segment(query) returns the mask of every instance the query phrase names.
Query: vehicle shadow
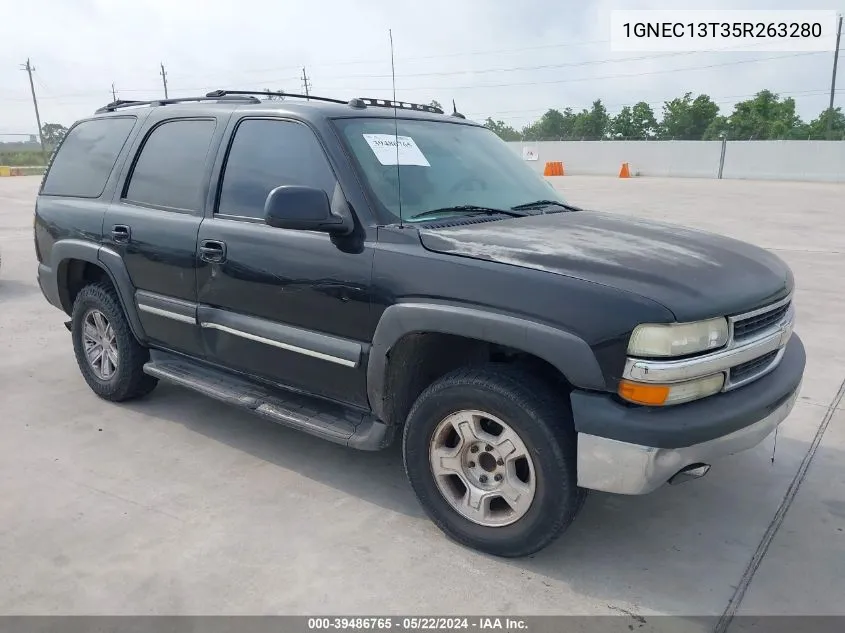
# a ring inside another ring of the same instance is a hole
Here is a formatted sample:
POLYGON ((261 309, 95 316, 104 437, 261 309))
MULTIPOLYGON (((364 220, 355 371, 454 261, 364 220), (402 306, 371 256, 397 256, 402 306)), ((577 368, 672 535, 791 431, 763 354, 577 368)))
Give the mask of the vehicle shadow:
POLYGON ((385 450, 372 452, 350 449, 284 426, 240 409, 165 383, 161 383, 150 397, 124 405, 143 413, 184 425, 189 429, 259 458, 390 510, 413 517, 425 516, 405 478, 399 442, 385 450))
MULTIPOLYGON (((613 588, 626 587, 625 596, 635 596, 640 610, 673 614, 715 616, 724 608, 773 517, 808 448, 808 442, 780 437, 775 462, 771 463, 772 437, 755 449, 721 460, 704 479, 679 486, 667 486, 649 495, 634 497, 591 493, 580 516, 560 539, 537 554, 521 559, 502 559, 466 550, 462 557, 519 570, 517 575, 553 579, 574 591, 605 601, 610 612, 632 613, 613 588)), ((176 422, 212 439, 386 509, 422 521, 428 521, 405 478, 398 441, 387 450, 372 453, 351 450, 282 426, 185 390, 161 384, 153 397, 126 405, 145 414, 176 422)), ((821 420, 824 410, 816 406, 821 420)))

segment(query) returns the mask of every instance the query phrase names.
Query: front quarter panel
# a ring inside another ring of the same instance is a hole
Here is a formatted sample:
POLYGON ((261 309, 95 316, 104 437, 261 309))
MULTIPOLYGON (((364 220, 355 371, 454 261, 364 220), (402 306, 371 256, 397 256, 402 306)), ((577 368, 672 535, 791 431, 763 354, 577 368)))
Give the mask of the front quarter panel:
POLYGON ((517 348, 542 358, 558 368, 574 387, 594 391, 615 391, 624 366, 628 337, 635 326, 644 322, 672 322, 673 314, 660 304, 635 294, 545 271, 531 270, 517 266, 431 252, 424 249, 414 228, 385 227, 380 229, 374 260, 373 289, 373 317, 376 322, 368 376, 371 392, 371 404, 378 402, 385 354, 402 335, 417 331, 436 331, 461 335, 517 348))

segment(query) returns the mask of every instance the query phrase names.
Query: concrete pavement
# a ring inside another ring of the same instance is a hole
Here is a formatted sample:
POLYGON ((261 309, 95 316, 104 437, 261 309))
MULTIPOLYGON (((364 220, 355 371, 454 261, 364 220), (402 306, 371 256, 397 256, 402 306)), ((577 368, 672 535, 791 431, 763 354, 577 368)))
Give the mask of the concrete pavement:
POLYGON ((639 498, 592 494, 582 515, 559 541, 527 560, 500 560, 453 545, 425 518, 405 480, 398 449, 372 454, 344 449, 162 383, 148 399, 118 406, 96 399, 78 374, 64 315, 45 302, 36 284, 31 222, 37 176, 0 180, 0 565, 0 614, 89 613, 146 614, 621 614, 625 618, 666 614, 719 616, 731 604, 738 613, 845 613, 840 590, 845 550, 845 478, 842 473, 845 417, 839 389, 845 378, 845 341, 842 332, 845 226, 842 185, 701 180, 561 178, 555 182, 577 204, 718 231, 773 249, 793 267, 797 282, 798 326, 808 352, 808 367, 799 404, 780 430, 774 464, 772 437, 754 450, 723 460, 704 479, 639 498), (755 574, 748 575, 763 543, 765 547, 755 574), (816 435, 827 418, 826 433, 816 435), (803 462, 805 475, 796 487, 803 462))

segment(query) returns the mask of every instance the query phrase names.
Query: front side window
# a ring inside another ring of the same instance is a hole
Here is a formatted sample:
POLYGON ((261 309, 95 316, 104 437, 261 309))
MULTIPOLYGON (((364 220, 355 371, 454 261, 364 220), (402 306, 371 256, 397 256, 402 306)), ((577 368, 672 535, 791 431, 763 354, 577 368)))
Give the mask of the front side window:
POLYGON ((124 197, 129 201, 151 206, 193 211, 200 210, 202 203, 202 184, 205 172, 206 159, 216 124, 211 120, 172 120, 155 127, 144 143, 135 165, 124 197))
POLYGON ((42 189, 42 194, 73 197, 96 198, 102 194, 117 159, 136 121, 136 117, 107 117, 80 122, 69 131, 54 157, 42 189))
POLYGON ((467 205, 504 209, 541 200, 565 201, 551 185, 524 163, 517 154, 491 131, 482 127, 444 121, 377 118, 349 118, 335 121, 358 164, 359 170, 382 206, 395 216, 407 221, 416 214, 432 210, 467 205))
POLYGON ((223 177, 217 214, 254 218, 263 218, 265 201, 269 193, 277 187, 287 185, 307 186, 324 190, 331 200, 336 181, 322 147, 313 132, 304 124, 280 120, 246 119, 238 126, 228 156, 223 177))

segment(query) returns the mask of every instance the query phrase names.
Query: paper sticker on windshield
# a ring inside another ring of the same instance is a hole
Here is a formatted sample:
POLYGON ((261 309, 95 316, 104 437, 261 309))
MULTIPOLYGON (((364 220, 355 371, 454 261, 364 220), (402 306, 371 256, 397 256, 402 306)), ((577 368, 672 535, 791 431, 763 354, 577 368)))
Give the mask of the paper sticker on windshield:
POLYGON ((430 167, 430 164, 412 138, 408 136, 397 136, 389 134, 363 134, 364 138, 382 165, 413 165, 430 167), (397 150, 397 140, 398 142, 398 153, 397 150))

